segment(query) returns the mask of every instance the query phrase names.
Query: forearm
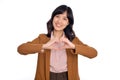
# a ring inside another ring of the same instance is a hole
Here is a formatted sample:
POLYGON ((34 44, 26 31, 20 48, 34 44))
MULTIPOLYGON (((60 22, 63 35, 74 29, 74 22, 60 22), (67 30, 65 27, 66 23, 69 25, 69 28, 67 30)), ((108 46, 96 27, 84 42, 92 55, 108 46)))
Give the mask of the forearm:
POLYGON ((23 55, 29 54, 36 53, 40 52, 42 48, 42 44, 36 44, 28 43, 25 43, 21 44, 19 47, 18 45, 18 49, 17 49, 20 54, 25 54, 23 55))
POLYGON ((96 49, 95 49, 92 47, 85 45, 77 45, 76 43, 75 48, 75 54, 79 54, 90 58, 93 58, 97 56, 97 52, 96 49))

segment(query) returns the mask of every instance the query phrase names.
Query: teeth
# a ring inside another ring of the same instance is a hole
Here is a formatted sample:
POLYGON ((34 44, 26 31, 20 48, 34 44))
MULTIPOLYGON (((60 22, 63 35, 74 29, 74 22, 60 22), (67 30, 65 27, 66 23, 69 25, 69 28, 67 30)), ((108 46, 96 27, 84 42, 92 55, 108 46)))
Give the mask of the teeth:
POLYGON ((60 27, 60 25, 56 25, 59 27, 60 27))
POLYGON ((56 24, 56 26, 60 27, 61 25, 60 24, 56 24))

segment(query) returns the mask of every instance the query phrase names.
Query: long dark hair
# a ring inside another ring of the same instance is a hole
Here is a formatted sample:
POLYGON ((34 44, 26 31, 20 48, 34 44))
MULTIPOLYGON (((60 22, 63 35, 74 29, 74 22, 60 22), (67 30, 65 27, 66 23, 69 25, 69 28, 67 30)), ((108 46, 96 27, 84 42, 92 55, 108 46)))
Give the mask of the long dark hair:
POLYGON ((74 19, 72 9, 69 7, 65 5, 61 5, 59 6, 54 10, 50 19, 47 23, 47 29, 48 31, 47 36, 50 37, 51 37, 51 33, 54 29, 53 25, 52 21, 53 23, 53 19, 55 15, 64 13, 66 10, 67 14, 67 17, 69 21, 69 25, 66 25, 68 26, 64 29, 65 35, 71 42, 74 38, 75 36, 75 34, 73 30, 74 19))

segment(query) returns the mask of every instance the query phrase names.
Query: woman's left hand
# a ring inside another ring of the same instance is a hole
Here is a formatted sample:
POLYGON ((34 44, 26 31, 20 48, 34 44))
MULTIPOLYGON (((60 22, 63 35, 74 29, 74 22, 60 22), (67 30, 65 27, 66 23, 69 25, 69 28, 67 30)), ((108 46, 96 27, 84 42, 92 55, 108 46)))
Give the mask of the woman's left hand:
POLYGON ((67 49, 65 48, 70 49, 75 49, 75 46, 68 38, 64 37, 60 39, 60 41, 65 43, 63 47, 61 48, 67 49))

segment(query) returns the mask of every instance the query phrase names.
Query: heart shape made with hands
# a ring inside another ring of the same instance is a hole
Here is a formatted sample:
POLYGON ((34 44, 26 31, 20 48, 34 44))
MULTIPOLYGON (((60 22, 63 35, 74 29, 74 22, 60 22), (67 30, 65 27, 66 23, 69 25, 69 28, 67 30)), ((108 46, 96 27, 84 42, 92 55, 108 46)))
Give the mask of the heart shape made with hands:
POLYGON ((50 40, 45 44, 43 46, 44 49, 52 49, 56 50, 67 49, 74 49, 75 47, 75 45, 69 40, 67 39, 69 38, 64 37, 59 39, 58 38, 54 38, 50 40), (61 46, 61 44, 62 44, 62 45, 61 46))

